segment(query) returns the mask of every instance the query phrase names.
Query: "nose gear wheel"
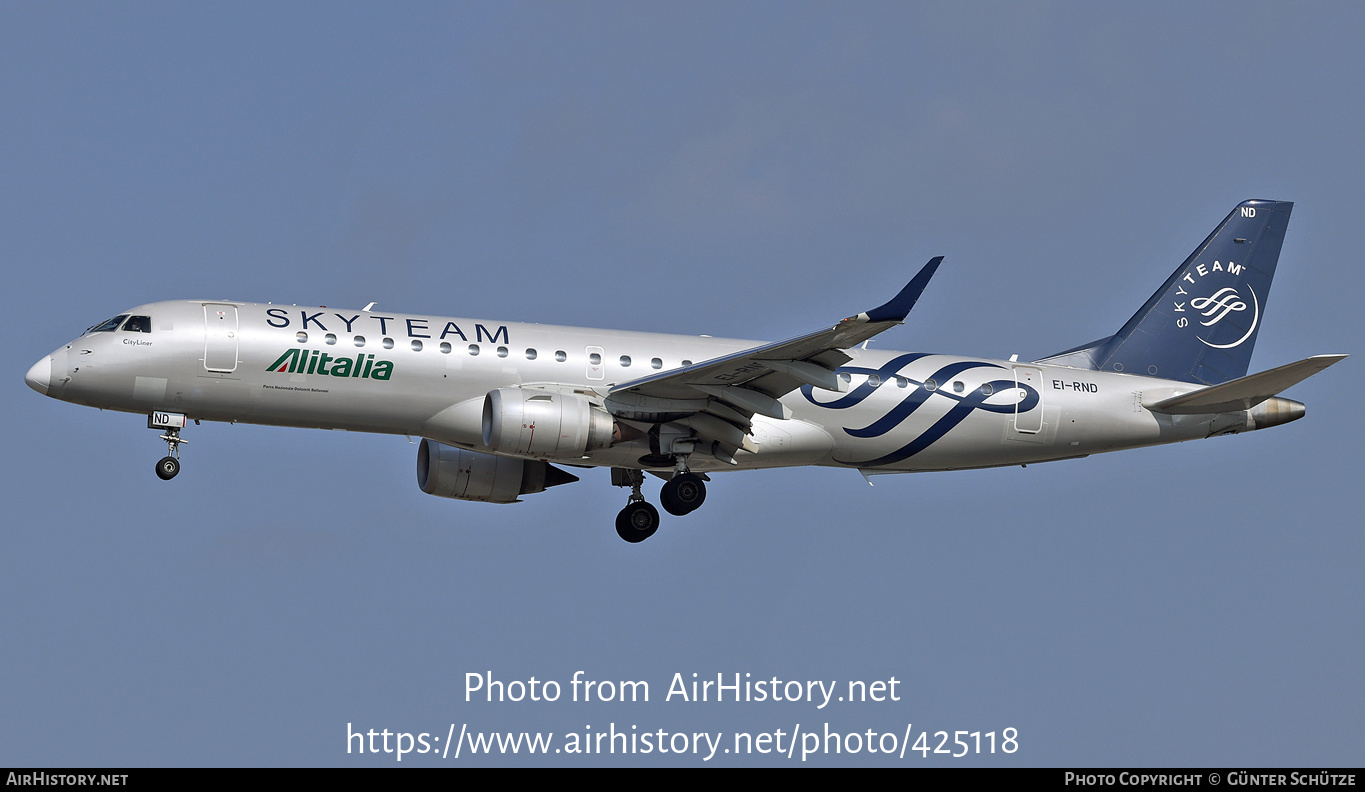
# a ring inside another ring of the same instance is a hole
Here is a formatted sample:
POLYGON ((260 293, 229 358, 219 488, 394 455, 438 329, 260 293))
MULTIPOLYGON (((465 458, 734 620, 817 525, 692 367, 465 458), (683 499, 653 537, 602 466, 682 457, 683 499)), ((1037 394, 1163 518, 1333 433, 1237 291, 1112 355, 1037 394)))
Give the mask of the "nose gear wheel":
POLYGON ((174 478, 180 472, 179 451, 179 445, 189 442, 180 437, 178 429, 171 428, 159 437, 168 444, 168 455, 159 460, 156 464, 155 472, 160 479, 168 481, 174 478))
POLYGON ((156 467, 156 475, 163 480, 169 480, 175 477, 178 473, 180 469, 180 463, 175 457, 167 456, 157 462, 156 467))

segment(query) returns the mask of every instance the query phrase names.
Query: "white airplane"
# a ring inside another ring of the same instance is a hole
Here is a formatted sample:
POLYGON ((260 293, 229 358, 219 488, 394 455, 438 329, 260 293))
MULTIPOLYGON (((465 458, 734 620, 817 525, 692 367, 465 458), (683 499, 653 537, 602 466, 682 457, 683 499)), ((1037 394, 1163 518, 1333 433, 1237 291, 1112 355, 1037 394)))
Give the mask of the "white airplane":
POLYGON ((624 540, 638 543, 658 530, 660 515, 641 495, 645 471, 664 479, 659 499, 669 513, 682 516, 702 505, 710 472, 805 465, 853 468, 867 475, 1019 465, 1260 429, 1298 419, 1306 408, 1276 394, 1346 357, 1322 354, 1247 377, 1248 366, 1293 203, 1251 200, 1239 205, 1114 336, 1033 362, 865 349, 865 341, 903 321, 943 259, 934 257, 890 302, 799 337, 775 343, 415 315, 356 310, 205 300, 156 302, 124 311, 38 361, 25 375, 28 386, 55 399, 144 415, 169 447, 155 471, 167 481, 179 472, 180 431, 193 419, 421 436, 416 475, 423 492, 447 498, 506 503, 579 479, 559 466, 611 468, 611 484, 632 489, 615 527, 624 540))

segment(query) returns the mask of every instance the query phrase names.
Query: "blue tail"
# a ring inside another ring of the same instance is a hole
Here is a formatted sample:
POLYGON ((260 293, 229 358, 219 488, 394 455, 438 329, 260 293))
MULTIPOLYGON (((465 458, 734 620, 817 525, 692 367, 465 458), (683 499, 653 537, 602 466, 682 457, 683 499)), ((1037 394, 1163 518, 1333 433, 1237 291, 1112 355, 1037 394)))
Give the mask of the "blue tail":
POLYGON ((1037 361, 1084 368, 1151 376, 1214 385, 1246 375, 1291 212, 1293 203, 1249 199, 1238 205, 1126 324, 1114 336, 1037 361))

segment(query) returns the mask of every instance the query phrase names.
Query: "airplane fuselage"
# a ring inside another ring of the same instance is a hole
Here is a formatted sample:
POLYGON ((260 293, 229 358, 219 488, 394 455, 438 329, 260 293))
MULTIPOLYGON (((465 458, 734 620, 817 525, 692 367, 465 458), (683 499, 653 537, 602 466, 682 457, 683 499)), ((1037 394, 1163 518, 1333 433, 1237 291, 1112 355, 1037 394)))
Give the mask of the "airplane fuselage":
MULTIPOLYGON (((419 436, 484 452, 482 413, 485 395, 496 388, 541 388, 573 392, 601 404, 613 385, 755 347, 754 341, 364 311, 219 301, 167 301, 140 306, 125 313, 150 318, 147 329, 89 332, 48 356, 47 395, 74 403, 141 414, 168 411, 194 419, 419 436)), ((780 398, 791 419, 753 415, 752 448, 724 461, 697 454, 690 467, 704 471, 814 464, 880 471, 948 470, 1034 463, 1256 428, 1250 413, 1197 416, 1158 415, 1141 405, 1200 387, 1186 382, 1044 364, 854 348, 838 372, 847 382, 845 393, 805 386, 780 398)), ((650 438, 638 436, 576 457, 549 460, 580 465, 638 468, 650 451, 650 438)))

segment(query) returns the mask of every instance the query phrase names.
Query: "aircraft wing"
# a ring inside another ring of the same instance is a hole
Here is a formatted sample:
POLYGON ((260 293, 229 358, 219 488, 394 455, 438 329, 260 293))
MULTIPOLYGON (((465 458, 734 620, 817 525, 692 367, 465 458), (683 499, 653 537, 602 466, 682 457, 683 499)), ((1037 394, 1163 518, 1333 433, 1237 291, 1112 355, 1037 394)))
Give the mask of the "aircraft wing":
POLYGON ((780 419, 790 418, 790 411, 776 400, 804 384, 835 391, 845 391, 848 384, 836 375, 834 369, 852 359, 842 351, 859 344, 881 332, 903 322, 944 258, 940 255, 930 260, 895 297, 885 304, 809 334, 696 363, 687 367, 646 377, 614 386, 607 395, 607 408, 621 417, 643 420, 673 420, 691 427, 703 436, 742 448, 754 413, 780 419))

